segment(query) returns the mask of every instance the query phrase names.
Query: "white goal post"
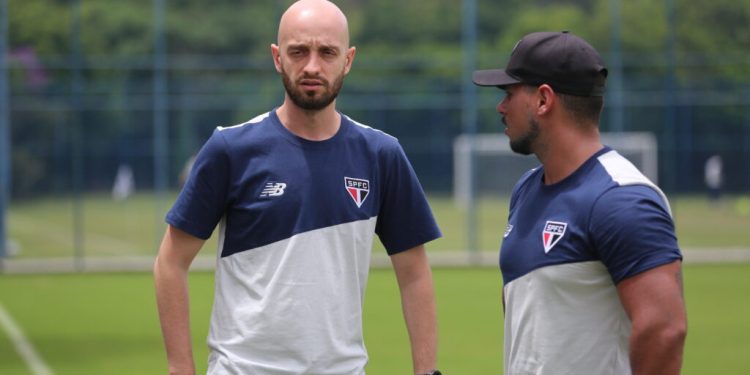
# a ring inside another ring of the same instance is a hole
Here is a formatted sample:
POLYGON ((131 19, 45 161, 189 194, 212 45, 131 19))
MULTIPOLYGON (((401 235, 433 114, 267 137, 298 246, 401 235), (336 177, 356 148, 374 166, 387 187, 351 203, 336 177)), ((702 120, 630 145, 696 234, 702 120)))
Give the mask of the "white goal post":
MULTIPOLYGON (((467 204, 473 195, 509 196, 516 182, 524 172, 540 165, 539 161, 533 156, 525 156, 516 154, 510 149, 507 135, 500 133, 490 133, 471 135, 464 134, 457 136, 453 143, 454 165, 453 195, 456 203, 467 204), (476 177, 472 178, 471 172, 472 154, 474 159, 476 177), (471 185, 473 181, 476 185, 473 189, 471 185)), ((647 132, 619 132, 615 133, 601 133, 602 142, 616 150, 630 161, 653 182, 658 184, 658 144, 654 134, 647 132)))

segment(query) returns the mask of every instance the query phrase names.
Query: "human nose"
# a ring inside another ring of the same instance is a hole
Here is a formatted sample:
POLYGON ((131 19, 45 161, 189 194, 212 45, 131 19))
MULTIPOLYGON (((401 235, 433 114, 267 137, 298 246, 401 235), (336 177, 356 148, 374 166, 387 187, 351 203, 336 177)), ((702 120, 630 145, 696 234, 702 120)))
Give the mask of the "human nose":
POLYGON ((318 73, 320 70, 320 64, 319 57, 315 54, 311 54, 307 62, 304 67, 305 73, 314 75, 318 73))
POLYGON ((504 115, 506 111, 505 102, 506 102, 505 97, 502 101, 498 102, 498 103, 496 106, 496 111, 501 114, 504 115))

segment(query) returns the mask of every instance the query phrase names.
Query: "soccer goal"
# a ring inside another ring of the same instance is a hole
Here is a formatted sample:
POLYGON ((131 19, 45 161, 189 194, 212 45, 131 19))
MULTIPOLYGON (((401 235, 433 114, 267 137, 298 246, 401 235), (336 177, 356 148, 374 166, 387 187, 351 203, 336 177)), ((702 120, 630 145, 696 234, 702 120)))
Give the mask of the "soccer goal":
MULTIPOLYGON (((533 155, 525 156, 514 153, 510 148, 507 136, 503 134, 493 134, 461 135, 456 138, 453 145, 454 161, 454 172, 453 193, 456 203, 467 204, 472 197, 477 198, 483 196, 509 196, 514 185, 523 173, 540 165, 538 159, 533 155), (474 179, 471 175, 472 154, 474 161, 474 179), (476 188, 471 188, 473 182, 476 188)), ((657 184, 658 168, 657 141, 654 134, 647 132, 602 133, 602 142, 616 150, 630 161, 653 182, 657 184)))

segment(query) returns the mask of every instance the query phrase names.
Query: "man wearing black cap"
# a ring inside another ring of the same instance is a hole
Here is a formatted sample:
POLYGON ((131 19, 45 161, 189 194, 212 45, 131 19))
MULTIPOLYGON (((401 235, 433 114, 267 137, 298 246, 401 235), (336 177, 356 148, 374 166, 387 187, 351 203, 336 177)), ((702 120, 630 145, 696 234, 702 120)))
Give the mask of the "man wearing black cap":
POLYGON ((513 151, 525 155, 534 154, 543 165, 528 172, 519 181, 512 192, 508 222, 500 253, 500 266, 504 279, 503 295, 505 310, 505 374, 679 374, 686 331, 686 317, 681 278, 681 253, 678 246, 668 201, 663 192, 617 152, 601 143, 598 126, 603 103, 607 71, 597 51, 584 40, 568 32, 538 32, 527 35, 516 44, 505 69, 475 71, 473 80, 476 85, 500 87, 507 94, 497 106, 513 151))

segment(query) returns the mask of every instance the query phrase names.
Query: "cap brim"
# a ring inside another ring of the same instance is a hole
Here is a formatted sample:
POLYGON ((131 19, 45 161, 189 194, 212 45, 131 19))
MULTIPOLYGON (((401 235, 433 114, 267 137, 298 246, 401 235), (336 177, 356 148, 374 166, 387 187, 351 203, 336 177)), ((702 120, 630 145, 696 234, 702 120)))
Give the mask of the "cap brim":
POLYGON ((520 83, 521 81, 508 75, 503 69, 493 69, 489 70, 480 70, 474 71, 472 78, 473 82, 477 85, 482 86, 505 86, 520 83))

